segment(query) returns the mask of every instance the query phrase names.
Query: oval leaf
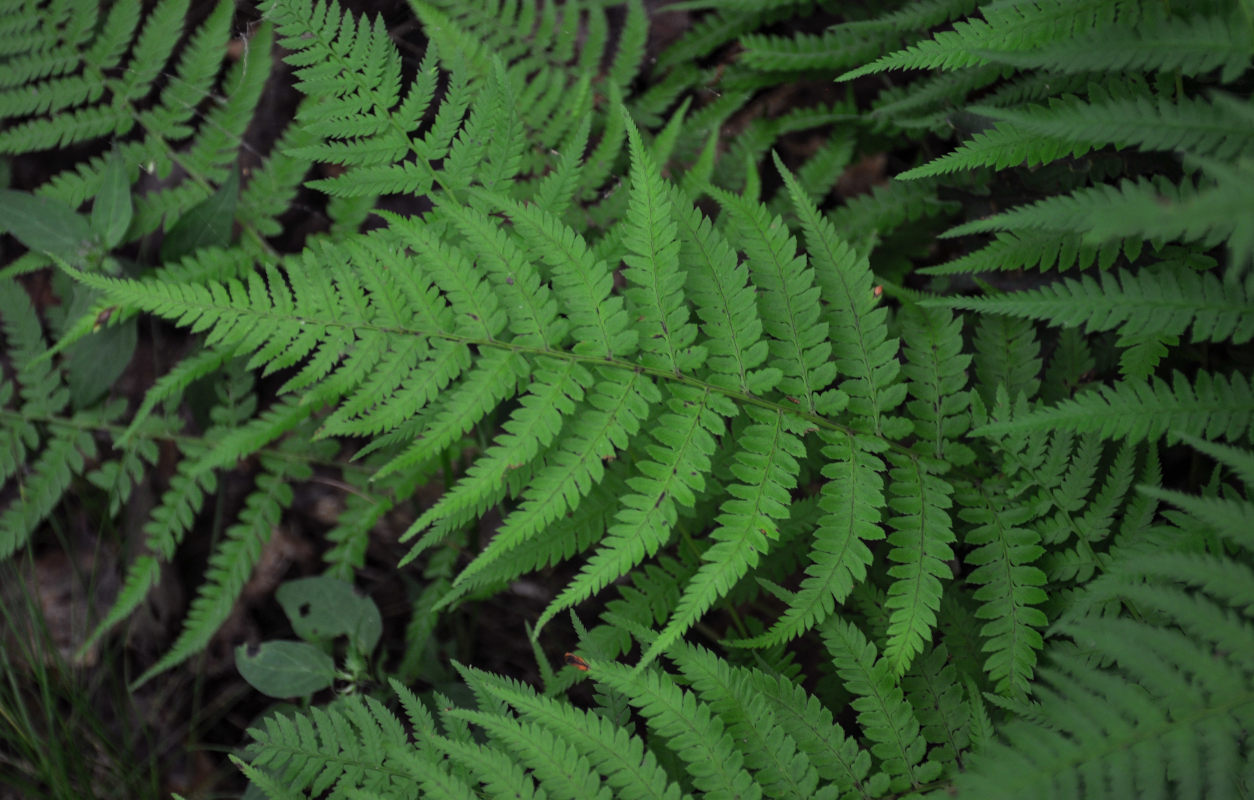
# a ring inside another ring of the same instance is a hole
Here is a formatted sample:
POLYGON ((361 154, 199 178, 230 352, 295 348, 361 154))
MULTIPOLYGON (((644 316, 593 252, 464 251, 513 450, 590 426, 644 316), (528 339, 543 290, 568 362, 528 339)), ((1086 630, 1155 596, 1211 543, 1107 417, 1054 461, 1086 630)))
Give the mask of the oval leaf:
POLYGON ((375 603, 369 598, 358 594, 351 584, 329 576, 319 576, 286 582, 277 590, 277 597, 298 636, 308 641, 320 641, 343 635, 347 636, 360 653, 367 654, 373 650, 381 637, 382 627, 381 615, 375 603))
POLYGON ((255 645, 242 645, 236 648, 236 665, 241 675, 249 684, 262 693, 275 698, 284 698, 308 695, 332 685, 334 678, 334 662, 330 656, 309 643, 290 641, 273 641, 255 645))

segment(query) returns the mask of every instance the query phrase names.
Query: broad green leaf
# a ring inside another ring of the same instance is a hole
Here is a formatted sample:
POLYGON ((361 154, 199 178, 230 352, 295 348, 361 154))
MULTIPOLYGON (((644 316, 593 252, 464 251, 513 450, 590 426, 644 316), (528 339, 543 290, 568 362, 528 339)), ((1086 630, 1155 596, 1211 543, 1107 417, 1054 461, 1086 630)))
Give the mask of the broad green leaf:
POLYGON ((236 665, 241 675, 249 684, 262 693, 275 698, 306 696, 332 685, 335 674, 334 660, 312 644, 292 641, 272 641, 256 645, 241 645, 236 648, 236 665))
POLYGON ((43 252, 74 262, 90 247, 93 238, 91 229, 86 220, 72 209, 60 201, 12 190, 0 190, 0 229, 7 230, 31 250, 43 252))
POLYGON ((215 193, 184 213, 168 230, 161 248, 162 261, 175 261, 200 249, 214 246, 225 247, 230 245, 235 212, 239 194, 239 173, 233 170, 228 178, 215 193))
POLYGON ((378 642, 382 632, 382 624, 380 612, 372 600, 357 593, 351 584, 329 576, 319 576, 286 582, 277 589, 277 598, 288 617, 296 634, 307 641, 321 641, 345 635, 361 653, 368 654, 378 642))
POLYGON ((120 157, 115 154, 110 160, 103 173, 101 187, 93 202, 90 223, 92 229, 103 248, 110 249, 121 243, 133 217, 133 205, 125 167, 120 157))

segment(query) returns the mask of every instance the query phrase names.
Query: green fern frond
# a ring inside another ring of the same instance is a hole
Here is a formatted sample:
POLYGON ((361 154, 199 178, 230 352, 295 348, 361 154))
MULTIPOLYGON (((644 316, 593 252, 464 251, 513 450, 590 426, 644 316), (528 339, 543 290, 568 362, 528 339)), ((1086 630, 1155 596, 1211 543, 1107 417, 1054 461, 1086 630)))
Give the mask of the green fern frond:
POLYGON ((1036 607, 1046 601, 1044 572, 1033 564, 1043 553, 1038 532, 1025 525, 1035 519, 1037 512, 1026 503, 1009 506, 997 505, 988 491, 973 488, 959 491, 958 498, 963 507, 957 515, 971 527, 963 535, 964 543, 975 548, 963 560, 974 568, 967 577, 968 582, 980 587, 972 595, 981 605, 975 616, 988 620, 979 631, 985 640, 983 650, 989 654, 984 666, 997 691, 1009 695, 1021 695, 1027 692, 1043 640, 1039 631, 1048 623, 1045 615, 1036 607))
POLYGON ((663 739, 684 763, 694 786, 708 795, 748 798, 755 800, 763 797, 763 789, 745 767, 743 757, 725 726, 707 703, 700 701, 692 692, 682 689, 667 675, 654 671, 638 674, 618 664, 601 662, 596 665, 597 681, 622 694, 643 715, 650 730, 663 739))
POLYGON ((1090 242, 1081 234, 1062 231, 1044 231, 1023 230, 1012 232, 998 231, 991 241, 981 248, 940 265, 924 268, 920 271, 927 275, 942 276, 970 273, 1035 269, 1045 272, 1055 269, 1062 271, 1088 268, 1095 265, 1101 270, 1109 270, 1130 243, 1113 238, 1100 242, 1090 242))
POLYGON ((1062 3, 1044 4, 1035 2, 1013 5, 984 6, 980 9, 983 19, 967 19, 954 24, 953 29, 938 33, 934 37, 843 74, 838 79, 844 81, 889 70, 912 69, 956 69, 984 64, 991 59, 983 53, 1018 52, 1049 46, 1095 29, 1110 26, 1129 26, 1139 19, 1142 9, 1132 4, 1113 4, 1090 0, 1070 0, 1062 3))
POLYGON ((1254 50, 1248 23, 1238 16, 1226 17, 1218 13, 1204 13, 1183 18, 1173 17, 1149 19, 1134 27, 1113 26, 1025 51, 985 50, 979 54, 988 60, 1021 68, 1047 69, 1052 72, 1077 73, 1100 71, 1153 71, 1195 76, 1221 68, 1220 78, 1225 84, 1234 80, 1249 67, 1254 50))
MULTIPOLYGON (((1229 603, 1245 605, 1254 577, 1229 557, 1217 558, 1179 552, 1133 553, 1113 563, 1111 573, 1095 582, 1060 630, 1072 637, 1077 648, 1054 655, 1055 667, 1042 671, 1049 685, 1039 688, 1033 716, 1004 726, 1003 739, 972 758, 971 768, 957 779, 957 790, 977 792, 990 785, 1030 796, 1049 797, 1072 791, 1146 792, 1167 788, 1182 797, 1235 795, 1243 778, 1237 766, 1240 730, 1249 723, 1254 705, 1254 678, 1249 669, 1249 653, 1254 652, 1254 628, 1244 616, 1231 614, 1229 603), (1101 616, 1085 613, 1113 597, 1139 606, 1138 618, 1101 616), (1228 584, 1210 597, 1181 590, 1181 585, 1209 586, 1228 584)), ((1216 520, 1220 530, 1249 549, 1248 520, 1216 520)), ((1190 512, 1172 532, 1176 543, 1205 521, 1190 512)), ((1223 460, 1250 460, 1247 451, 1201 444, 1223 460)), ((1183 508, 1203 499, 1181 495, 1183 508)), ((1249 513, 1249 500, 1236 500, 1249 513)))
POLYGON ((1249 132, 1254 121, 1236 105, 1220 104, 1198 98, 1183 98, 1173 102, 1141 96, 1127 98, 1087 99, 1072 97, 1051 100, 1048 106, 1028 106, 1021 108, 971 107, 969 112, 989 116, 998 121, 992 130, 979 134, 950 154, 899 175, 899 179, 914 179, 984 166, 999 168, 1021 164, 1032 167, 1066 157, 1078 157, 1103 146, 1176 151, 1228 160, 1249 151, 1254 140, 1249 132))
POLYGON ((1090 331, 1115 330, 1123 337, 1154 335, 1181 336, 1188 332, 1191 341, 1231 341, 1238 345, 1254 338, 1254 305, 1246 286, 1226 287, 1212 274, 1173 269, 1151 270, 1132 272, 1122 270, 1104 273, 1098 278, 1066 279, 1042 288, 993 297, 927 300, 925 304, 1027 318, 1067 327, 1083 325, 1090 331))
POLYGON ((536 623, 537 630, 562 610, 589 597, 638 565, 643 558, 654 555, 670 539, 679 508, 693 508, 699 493, 705 489, 705 477, 710 469, 710 455, 715 448, 715 437, 724 434, 724 419, 734 416, 735 408, 723 398, 712 393, 676 387, 668 404, 670 411, 657 418, 651 433, 657 444, 645 446, 649 457, 636 463, 640 474, 631 481, 632 492, 621 499, 621 506, 598 551, 558 597, 553 600, 536 623))
POLYGON ((851 704, 858 716, 859 725, 872 744, 870 749, 889 778, 889 789, 898 792, 912 788, 916 790, 939 775, 942 764, 924 759, 927 748, 918 720, 896 682, 897 672, 886 658, 877 658, 877 649, 858 628, 833 616, 822 627, 823 642, 831 656, 837 673, 849 693, 855 697, 851 704))
POLYGON ((1128 381, 1102 387, 1051 407, 1034 411, 1008 422, 994 422, 972 431, 977 435, 1001 435, 1005 433, 1061 429, 1079 433, 1092 432, 1104 439, 1125 439, 1132 442, 1159 438, 1169 431, 1237 441, 1249 435, 1254 419, 1254 400, 1248 378, 1237 372, 1229 376, 1200 372, 1192 381, 1175 371, 1170 384, 1159 378, 1142 381, 1128 381))
POLYGON ((776 719, 768 701, 755 691, 751 675, 745 670, 735 669, 706 650, 692 645, 678 645, 669 649, 668 654, 697 694, 717 712, 744 753, 746 766, 752 770, 769 798, 836 798, 836 788, 832 786, 819 787, 817 773, 809 757, 776 719))
POLYGON ((768 633, 743 644, 755 646, 768 646, 789 641, 823 622, 848 596, 854 586, 864 580, 874 555, 864 542, 883 539, 885 535, 879 523, 883 504, 883 461, 856 438, 828 433, 823 453, 826 459, 822 474, 829 479, 821 490, 820 507, 824 513, 815 532, 805 577, 799 590, 790 598, 788 607, 768 633))
POLYGON ((746 252, 753 282, 764 291, 759 307, 765 333, 770 337, 770 354, 784 374, 777 387, 811 412, 827 413, 834 409, 832 401, 822 395, 835 376, 835 367, 826 360, 832 348, 826 338, 826 323, 820 321, 816 300, 819 290, 814 285, 814 270, 805 257, 797 255, 796 242, 778 217, 773 218, 762 205, 720 190, 711 191, 736 224, 733 240, 746 252))
POLYGON ((675 612, 663 630, 643 655, 641 663, 647 663, 694 625, 714 603, 724 596, 770 552, 779 536, 777 522, 789 516, 789 492, 795 485, 798 458, 805 457, 798 423, 780 412, 767 413, 749 409, 751 423, 738 432, 736 449, 729 469, 738 481, 725 487, 730 497, 720 505, 716 528, 709 534, 714 544, 702 554, 703 564, 685 588, 675 612))
POLYGON ((281 513, 292 501, 291 481, 307 480, 313 473, 306 464, 262 457, 267 472, 256 479, 257 488, 246 500, 238 522, 225 531, 224 540, 211 557, 204 583, 189 610, 182 630, 168 652, 136 679, 135 686, 140 685, 204 649, 213 635, 226 620, 261 554, 261 550, 279 523, 281 513))
POLYGON ((653 754, 639 737, 631 735, 625 728, 598 714, 574 708, 568 704, 543 696, 513 681, 464 667, 458 669, 475 691, 510 705, 521 717, 547 729, 571 744, 603 775, 618 797, 628 800, 651 798, 658 800, 680 800, 681 788, 671 781, 653 754))

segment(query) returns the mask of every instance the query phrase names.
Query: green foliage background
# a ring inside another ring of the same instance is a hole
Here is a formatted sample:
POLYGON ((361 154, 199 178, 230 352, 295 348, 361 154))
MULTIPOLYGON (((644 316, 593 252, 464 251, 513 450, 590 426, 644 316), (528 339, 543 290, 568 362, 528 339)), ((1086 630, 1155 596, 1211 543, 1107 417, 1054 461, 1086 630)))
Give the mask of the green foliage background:
POLYGON ((870 8, 810 2, 683 2, 668 8, 692 23, 663 47, 643 2, 409 2, 406 28, 331 3, 272 0, 253 10, 220 5, 0 1, 0 151, 14 164, 54 150, 65 168, 0 197, 3 223, 16 239, 0 282, 4 344, 1 557, 35 549, 76 497, 90 496, 103 531, 150 476, 163 447, 177 453, 115 601, 79 652, 113 635, 146 600, 242 460, 252 488, 218 538, 175 641, 136 678, 136 688, 201 654, 230 615, 267 542, 315 471, 352 489, 322 548, 326 573, 350 581, 364 572, 372 529, 441 475, 447 490, 416 510, 386 568, 413 576, 412 616, 398 657, 377 656, 371 681, 316 706, 267 714, 234 761, 265 796, 618 797, 1247 797, 1254 787, 1253 395, 1250 388, 1254 279, 1254 7, 1245 2, 917 2, 870 8), (446 660, 441 632, 532 573, 554 588, 545 611, 528 623, 542 687, 446 660), (134 404, 114 386, 155 316, 195 338, 134 404), (291 81, 302 99, 272 145, 248 145, 268 87, 291 81), (589 669, 553 671, 540 631, 570 621, 589 669), (862 159, 888 153, 895 177, 862 194, 832 190, 862 159), (302 238, 290 226, 314 202, 326 224, 302 238), (46 286, 61 302, 36 311, 30 291, 46 286), (568 699, 573 681, 593 683, 590 704, 568 699), (481 539, 477 520, 499 512, 501 521, 481 539))

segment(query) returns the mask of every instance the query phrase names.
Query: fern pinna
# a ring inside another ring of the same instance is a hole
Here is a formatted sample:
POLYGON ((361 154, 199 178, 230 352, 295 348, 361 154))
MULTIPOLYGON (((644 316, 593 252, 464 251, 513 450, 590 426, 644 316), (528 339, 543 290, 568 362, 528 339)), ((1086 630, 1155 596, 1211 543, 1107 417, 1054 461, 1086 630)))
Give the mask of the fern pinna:
MULTIPOLYGON (((129 186, 140 151, 188 168, 188 189, 144 194, 108 250, 216 202, 242 230, 169 248, 151 270, 112 261, 99 246, 42 247, 36 238, 15 273, 55 261, 80 294, 50 350, 27 295, 12 281, 0 288, 5 337, 16 369, 4 384, 6 469, 30 499, 0 516, 3 555, 24 546, 82 473, 120 502, 156 459, 156 441, 174 439, 180 455, 116 601, 85 648, 139 608, 236 462, 256 463, 242 508, 225 528, 173 646, 139 677, 142 684, 203 650, 228 617, 265 545, 314 467, 335 469, 352 491, 328 536, 327 571, 351 580, 377 522, 442 472, 445 491, 415 510, 396 568, 423 576, 398 675, 419 679, 437 625, 535 572, 553 588, 531 631, 545 691, 457 664, 458 693, 352 694, 306 712, 269 713, 237 763, 270 796, 895 797, 942 789, 968 796, 1240 796, 1254 784, 1246 732, 1254 705, 1249 613, 1251 380, 1235 349, 1252 337, 1249 221, 1249 103, 1237 97, 1251 62, 1250 20, 1226 5, 916 3, 793 36, 780 23, 813 10, 810 3, 681 3, 709 11, 651 61, 645 5, 411 2, 428 40, 416 58, 403 57, 382 23, 324 2, 270 0, 228 92, 233 115, 191 131, 175 116, 143 118, 167 136, 133 142, 37 190, 66 219, 102 186, 129 186), (134 324, 142 311, 200 336, 132 413, 74 389, 81 348, 134 324), (271 40, 282 46, 302 99, 292 123, 240 190, 212 131, 241 129, 265 80, 271 40), (828 189, 859 154, 959 131, 964 142, 827 211, 828 189), (723 149, 719 129, 753 113, 755 91, 818 74, 866 86, 858 96, 751 122, 723 149), (297 188, 324 196, 327 230, 285 255, 271 241, 297 188), (580 637, 580 669, 551 670, 540 632, 569 618, 580 637), (200 432, 184 433, 175 407, 201 381, 215 392, 200 432), (781 136, 841 122, 806 158, 782 146, 781 136), (1185 459, 1214 475, 1180 492, 1163 467, 1185 459), (554 696, 578 679, 594 685, 590 711, 554 696), (734 40, 741 56, 715 70, 703 63, 734 40), (1073 272, 1022 287, 1024 268, 1073 272), (421 214, 386 210, 399 197, 422 197, 421 214), (84 430, 110 434, 109 455, 84 430), (474 525, 500 512, 483 541, 474 525), (990 214, 968 213, 990 193, 990 214), (997 204, 1015 181, 1014 207, 997 204), (902 81, 893 70, 934 71, 902 81), (576 614, 600 610, 591 629, 576 614)), ((16 81, 59 98, 34 107, 11 92, 0 111, 23 120, 0 136, 5 152, 26 152, 51 130, 67 142, 131 133, 115 109, 34 56, 16 81)), ((164 1, 144 18, 136 4, 114 3, 103 23, 66 30, 64 44, 120 98, 153 80, 138 55, 114 77, 128 43, 145 55, 182 22, 184 6, 164 1)), ((217 66, 198 43, 230 22, 222 9, 202 22, 168 81, 172 109, 210 92, 217 66)))

